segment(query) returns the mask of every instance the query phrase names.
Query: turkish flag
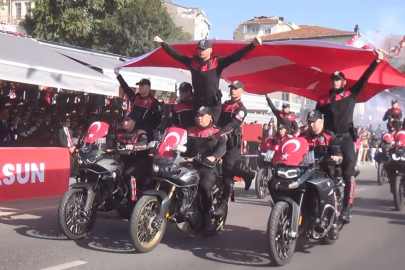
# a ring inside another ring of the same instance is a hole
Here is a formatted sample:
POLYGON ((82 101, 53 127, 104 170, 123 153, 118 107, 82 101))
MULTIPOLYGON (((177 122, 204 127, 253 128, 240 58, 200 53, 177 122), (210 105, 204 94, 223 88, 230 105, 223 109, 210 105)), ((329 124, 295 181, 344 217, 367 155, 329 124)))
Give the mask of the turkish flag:
MULTIPOLYGON (((244 83, 246 92, 262 95, 278 91, 288 92, 311 99, 316 100, 321 96, 327 94, 330 88, 330 76, 334 71, 339 70, 345 74, 347 87, 353 86, 376 57, 373 52, 360 48, 333 43, 308 40, 300 40, 298 41, 285 41, 265 43, 255 48, 239 61, 226 68, 222 73, 222 78, 229 81, 238 80, 244 83)), ((380 92, 388 88, 405 86, 405 76, 387 62, 383 60, 369 79, 367 85, 358 98, 358 102, 365 102, 380 92)), ((118 65, 120 67, 167 67, 187 69, 189 68, 170 57, 161 47, 151 52, 118 65)), ((249 44, 248 42, 212 40, 213 48, 213 53, 222 56, 226 56, 233 53, 249 44)), ((173 47, 181 53, 190 56, 196 53, 197 42, 174 44, 173 47)))

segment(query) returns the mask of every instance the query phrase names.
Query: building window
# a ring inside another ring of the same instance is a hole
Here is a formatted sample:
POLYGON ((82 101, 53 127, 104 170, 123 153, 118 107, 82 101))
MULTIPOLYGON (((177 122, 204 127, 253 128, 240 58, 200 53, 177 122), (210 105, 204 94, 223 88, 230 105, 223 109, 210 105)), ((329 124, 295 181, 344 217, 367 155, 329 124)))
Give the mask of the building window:
POLYGON ((285 101, 289 102, 290 100, 290 93, 287 93, 283 92, 282 95, 282 100, 285 101))
POLYGON ((259 31, 259 27, 255 25, 246 25, 246 33, 257 34, 259 31))
POLYGON ((264 30, 265 34, 271 34, 271 28, 269 29, 265 29, 265 32, 264 30))
POLYGON ((26 2, 25 5, 26 11, 26 15, 29 15, 30 17, 31 13, 31 2, 26 2))
POLYGON ((15 4, 16 10, 16 17, 17 19, 21 19, 21 3, 17 3, 15 4))

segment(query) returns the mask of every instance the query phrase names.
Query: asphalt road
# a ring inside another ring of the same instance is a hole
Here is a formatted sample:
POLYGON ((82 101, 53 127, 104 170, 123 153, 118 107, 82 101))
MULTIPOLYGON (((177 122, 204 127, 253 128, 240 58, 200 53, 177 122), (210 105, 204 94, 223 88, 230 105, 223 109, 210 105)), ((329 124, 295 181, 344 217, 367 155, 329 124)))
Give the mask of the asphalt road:
MULTIPOLYGON (((34 200, 0 204, 0 269, 5 270, 11 269, 15 270, 24 269, 34 270, 47 269, 76 269, 80 270, 91 269, 142 269, 146 270, 163 269, 189 270, 194 269, 218 269, 222 270, 255 269, 262 267, 269 267, 269 260, 265 232, 270 209, 268 202, 269 198, 261 200, 255 198, 254 190, 244 192, 241 184, 237 190, 236 202, 231 204, 226 230, 213 237, 195 236, 183 233, 173 226, 169 226, 161 243, 154 251, 146 254, 135 254, 128 238, 128 221, 98 219, 94 229, 88 238, 76 242, 68 240, 61 234, 57 217, 57 210, 59 199, 34 200)), ((282 269, 317 269, 337 270, 348 269, 383 270, 398 270, 405 269, 404 253, 405 247, 405 214, 393 211, 393 201, 388 185, 381 187, 376 185, 376 168, 364 164, 356 186, 356 196, 352 222, 342 230, 338 241, 330 246, 321 246, 317 242, 301 240, 297 246, 293 260, 282 269)))

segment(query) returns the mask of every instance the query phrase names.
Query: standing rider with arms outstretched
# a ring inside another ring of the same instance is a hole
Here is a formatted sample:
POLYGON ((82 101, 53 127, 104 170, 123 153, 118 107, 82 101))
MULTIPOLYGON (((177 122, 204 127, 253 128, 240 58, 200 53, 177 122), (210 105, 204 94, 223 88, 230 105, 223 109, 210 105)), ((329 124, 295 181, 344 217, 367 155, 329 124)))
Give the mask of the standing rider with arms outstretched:
POLYGON ((353 121, 354 108, 356 103, 357 98, 365 86, 369 78, 376 68, 378 64, 383 58, 382 50, 376 49, 376 57, 357 82, 349 89, 345 88, 346 82, 344 74, 339 71, 335 71, 331 76, 331 80, 332 88, 327 95, 321 96, 317 101, 316 110, 320 111, 324 116, 324 121, 325 129, 342 136, 343 140, 341 147, 343 157, 342 168, 343 179, 345 183, 345 188, 342 215, 343 220, 350 222, 351 217, 350 210, 353 203, 353 199, 355 182, 354 178, 356 158, 354 143, 357 138, 357 133, 354 128, 353 121))
POLYGON ((222 95, 219 89, 219 83, 222 71, 232 64, 240 60, 256 46, 261 44, 262 42, 260 38, 256 37, 251 44, 232 54, 227 56, 212 56, 212 45, 210 40, 203 39, 199 42, 197 47, 198 51, 198 55, 188 56, 182 54, 158 37, 154 37, 154 41, 160 45, 171 57, 188 67, 191 73, 192 79, 192 84, 194 88, 194 108, 199 109, 201 106, 210 107, 214 122, 217 122, 221 112, 221 99, 222 95))

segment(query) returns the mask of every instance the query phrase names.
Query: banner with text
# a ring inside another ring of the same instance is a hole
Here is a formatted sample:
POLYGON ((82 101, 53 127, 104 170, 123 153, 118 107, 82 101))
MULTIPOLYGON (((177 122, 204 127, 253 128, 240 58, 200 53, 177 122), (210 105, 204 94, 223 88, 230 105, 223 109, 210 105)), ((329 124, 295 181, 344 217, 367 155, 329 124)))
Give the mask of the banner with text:
POLYGON ((0 148, 0 201, 58 196, 64 195, 68 187, 69 178, 70 158, 69 153, 67 148, 0 148))

